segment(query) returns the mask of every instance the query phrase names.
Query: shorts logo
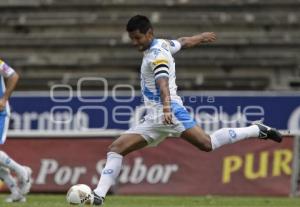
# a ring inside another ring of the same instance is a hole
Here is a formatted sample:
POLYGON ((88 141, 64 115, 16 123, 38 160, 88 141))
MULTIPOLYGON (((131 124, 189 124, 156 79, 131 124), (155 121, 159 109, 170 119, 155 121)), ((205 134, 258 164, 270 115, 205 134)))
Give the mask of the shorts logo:
POLYGON ((103 174, 112 174, 113 172, 113 170, 111 169, 107 169, 103 171, 103 174))
POLYGON ((230 137, 234 139, 234 137, 235 139, 237 135, 235 131, 231 129, 229 129, 229 133, 230 137))

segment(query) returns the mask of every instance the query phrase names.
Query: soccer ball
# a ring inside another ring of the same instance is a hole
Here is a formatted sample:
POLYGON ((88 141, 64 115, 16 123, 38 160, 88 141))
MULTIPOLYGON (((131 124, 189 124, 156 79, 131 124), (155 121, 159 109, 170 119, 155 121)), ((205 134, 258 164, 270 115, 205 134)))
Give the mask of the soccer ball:
POLYGON ((91 203, 92 193, 92 191, 90 187, 84 184, 78 184, 73 186, 68 190, 67 194, 66 199, 69 204, 78 205, 82 205, 91 203))

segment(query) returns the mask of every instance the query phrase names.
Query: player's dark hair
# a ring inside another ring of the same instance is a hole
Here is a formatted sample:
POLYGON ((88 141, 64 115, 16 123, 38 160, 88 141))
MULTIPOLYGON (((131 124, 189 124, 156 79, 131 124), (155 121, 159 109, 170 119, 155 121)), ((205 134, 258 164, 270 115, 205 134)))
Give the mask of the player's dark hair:
POLYGON ((145 34, 146 34, 149 29, 152 28, 151 22, 150 21, 146 16, 140 15, 136 15, 129 19, 129 20, 126 27, 127 32, 132 32, 138 30, 142 33, 145 34))

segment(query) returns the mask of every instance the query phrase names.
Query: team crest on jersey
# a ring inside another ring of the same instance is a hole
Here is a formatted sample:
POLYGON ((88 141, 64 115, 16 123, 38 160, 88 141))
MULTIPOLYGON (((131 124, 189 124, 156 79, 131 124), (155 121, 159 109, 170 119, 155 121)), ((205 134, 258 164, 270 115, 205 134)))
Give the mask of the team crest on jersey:
POLYGON ((153 48, 152 50, 151 48, 151 51, 154 55, 156 58, 161 52, 161 50, 157 48, 153 48))
POLYGON ((166 42, 162 43, 161 47, 167 51, 168 51, 168 47, 166 43, 164 43, 166 42))
POLYGON ((168 41, 170 45, 170 46, 175 47, 175 43, 171 40, 168 40, 168 41))

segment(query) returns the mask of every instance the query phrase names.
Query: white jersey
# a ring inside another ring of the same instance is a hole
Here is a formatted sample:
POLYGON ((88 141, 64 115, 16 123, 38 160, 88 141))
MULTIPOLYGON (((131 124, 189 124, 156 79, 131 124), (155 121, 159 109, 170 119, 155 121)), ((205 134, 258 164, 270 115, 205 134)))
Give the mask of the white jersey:
POLYGON ((179 51, 181 48, 181 44, 176 40, 153 39, 150 48, 145 51, 141 67, 141 86, 144 102, 148 110, 148 116, 154 111, 159 115, 162 111, 162 104, 160 100, 160 91, 156 83, 156 79, 163 77, 168 77, 169 81, 169 87, 171 99, 172 104, 174 101, 178 104, 183 105, 181 98, 177 94, 177 90, 175 68, 175 63, 174 59, 172 55, 179 51))
MULTIPOLYGON (((9 77, 15 73, 15 71, 3 61, 0 59, 0 91, 0 96, 1 98, 4 94, 6 89, 5 84, 4 78, 8 78, 9 77)), ((4 110, 2 112, 1 110, 0 115, 8 115, 10 114, 10 110, 8 102, 4 110)))
POLYGON ((142 92, 147 111, 147 113, 143 120, 138 124, 134 125, 124 133, 127 134, 140 134, 147 142, 151 146, 155 146, 170 135, 177 136, 181 134, 182 132, 195 126, 197 124, 183 105, 181 98, 177 94, 177 86, 175 82, 176 78, 175 69, 175 63, 172 55, 181 49, 181 44, 175 40, 154 39, 149 49, 145 51, 141 68, 141 84, 142 92), (167 125, 163 122, 164 120, 162 103, 160 99, 160 90, 156 84, 156 80, 162 77, 167 77, 169 80, 169 87, 171 99, 170 105, 173 114, 172 119, 172 124, 167 125))
MULTIPOLYGON (((9 103, 7 102, 4 110, 0 111, 0 144, 4 144, 6 140, 7 130, 8 132, 9 120, 10 110, 9 103)), ((0 98, 4 95, 6 87, 5 86, 4 78, 8 78, 9 77, 15 73, 15 71, 4 62, 1 59, 0 61, 0 98)))

